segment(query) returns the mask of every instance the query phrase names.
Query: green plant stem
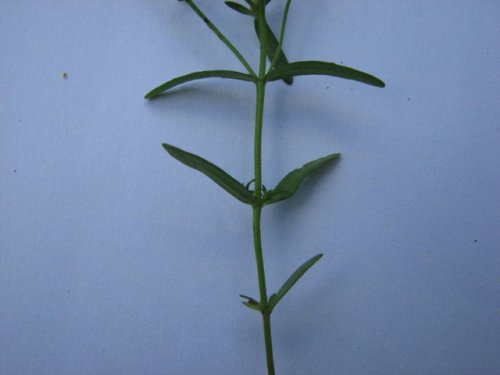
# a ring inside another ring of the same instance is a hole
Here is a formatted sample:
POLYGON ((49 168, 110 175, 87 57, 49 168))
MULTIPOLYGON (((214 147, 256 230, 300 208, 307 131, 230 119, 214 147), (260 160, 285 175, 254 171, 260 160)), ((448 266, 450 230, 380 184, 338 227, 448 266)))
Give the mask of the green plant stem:
POLYGON ((266 346, 266 358, 268 371, 268 375, 275 375, 275 371, 273 353, 272 339, 271 326, 271 312, 267 313, 263 313, 262 316, 264 329, 264 333, 266 346))
MULTIPOLYGON (((257 86, 256 117, 255 122, 254 156, 255 178, 255 196, 258 203, 253 209, 253 225, 254 245, 257 268, 261 306, 267 306, 268 302, 264 262, 261 235, 261 218, 262 208, 261 204, 262 186, 262 134, 264 107, 265 91, 265 82, 258 79, 257 86)), ((271 312, 263 311, 262 314, 265 343, 267 367, 269 375, 275 375, 270 317, 271 312)))
POLYGON ((253 223, 254 245, 255 255, 257 268, 258 278, 260 297, 260 305, 267 305, 267 293, 265 271, 263 255, 262 243, 261 238, 261 207, 253 207, 253 223))
MULTIPOLYGON (((266 55, 267 45, 265 10, 265 4, 263 0, 260 0, 258 12, 258 21, 260 25, 261 34, 260 39, 260 58, 259 75, 256 84, 256 109, 255 124, 254 147, 255 194, 257 203, 253 208, 253 223, 254 245, 259 285, 260 297, 260 305, 267 308, 268 302, 264 262, 261 235, 262 189, 262 136, 265 96, 266 55)), ((261 312, 262 314, 268 375, 275 375, 271 327, 271 312, 264 308, 261 312)))

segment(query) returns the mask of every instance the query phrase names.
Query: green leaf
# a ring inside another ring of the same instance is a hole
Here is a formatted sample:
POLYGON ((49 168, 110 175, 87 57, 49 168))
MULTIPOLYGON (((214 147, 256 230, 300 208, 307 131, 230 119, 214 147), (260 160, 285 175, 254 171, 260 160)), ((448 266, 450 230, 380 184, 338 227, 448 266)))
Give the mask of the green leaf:
POLYGON ((284 65, 276 66, 266 77, 267 81, 273 81, 281 79, 291 76, 310 75, 321 75, 334 76, 342 78, 354 80, 360 82, 378 87, 385 87, 385 83, 378 78, 366 73, 341 65, 329 62, 315 61, 300 61, 284 65))
POLYGON ((176 86, 192 81, 201 79, 212 78, 223 78, 239 80, 246 81, 255 82, 255 79, 252 75, 235 71, 221 70, 212 70, 210 71, 201 71, 192 73, 178 77, 168 81, 152 90, 145 95, 145 99, 150 99, 154 98, 168 90, 176 86))
POLYGON ((249 9, 242 5, 238 3, 231 1, 225 1, 225 4, 232 9, 242 14, 252 16, 254 15, 254 12, 250 9, 249 9))
POLYGON ((247 300, 248 301, 242 301, 243 304, 251 309, 258 311, 262 311, 262 308, 259 302, 257 302, 254 298, 244 295, 240 295, 240 297, 241 297, 247 300))
MULTIPOLYGON (((266 53, 271 62, 274 57, 277 49, 279 45, 279 42, 273 32, 269 25, 266 22, 267 49, 266 53)), ((278 59, 276 63, 276 67, 289 64, 287 59, 282 48, 279 53, 278 59)), ((257 36, 260 41, 260 24, 257 18, 254 21, 254 25, 257 36)), ((290 74, 289 76, 284 76, 280 78, 286 83, 290 85, 293 83, 293 78, 290 74)))
POLYGON ((307 261, 303 264, 290 276, 279 290, 278 292, 270 296, 267 309, 268 311, 272 311, 279 302, 295 284, 324 254, 318 254, 307 261))
POLYGON ((263 198, 263 204, 272 204, 289 198, 294 195, 305 178, 317 170, 335 159, 339 158, 340 154, 336 153, 315 160, 308 163, 299 168, 294 170, 285 176, 273 190, 266 192, 263 198))
POLYGON ((203 173, 241 202, 251 205, 255 203, 255 198, 253 194, 239 182, 223 170, 215 165, 200 157, 191 153, 187 152, 168 144, 163 144, 163 146, 170 155, 182 163, 203 173))

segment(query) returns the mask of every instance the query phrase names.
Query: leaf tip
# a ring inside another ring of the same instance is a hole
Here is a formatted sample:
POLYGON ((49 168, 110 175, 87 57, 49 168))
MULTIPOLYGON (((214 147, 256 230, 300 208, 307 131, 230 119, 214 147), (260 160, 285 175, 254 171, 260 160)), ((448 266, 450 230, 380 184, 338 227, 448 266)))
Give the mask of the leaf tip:
POLYGON ((162 145, 165 150, 170 154, 175 150, 175 147, 169 144, 165 143, 162 144, 162 145))
POLYGON ((152 99, 158 96, 160 94, 157 91, 157 89, 153 89, 151 90, 147 93, 146 94, 144 97, 146 99, 152 99))

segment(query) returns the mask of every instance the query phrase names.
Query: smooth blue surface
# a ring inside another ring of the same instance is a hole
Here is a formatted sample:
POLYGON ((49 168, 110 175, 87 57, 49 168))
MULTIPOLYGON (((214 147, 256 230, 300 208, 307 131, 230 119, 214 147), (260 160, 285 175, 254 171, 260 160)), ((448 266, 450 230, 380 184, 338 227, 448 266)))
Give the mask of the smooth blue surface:
MULTIPOLYGON (((176 1, 88 1, 0 1, 0 315, 0 375, 135 375, 253 375, 265 373, 260 317, 240 304, 239 294, 258 295, 251 235, 251 212, 202 175, 169 158, 160 145, 165 141, 202 155, 242 180, 251 180, 254 88, 246 83, 210 80, 186 86, 159 100, 147 103, 142 97, 147 91, 168 79, 197 69, 240 69, 240 65, 184 4, 176 1)), ((291 88, 279 82, 270 86, 267 99, 264 151, 266 185, 273 187, 286 172, 312 159, 337 151, 343 159, 324 175, 311 178, 293 199, 265 209, 263 233, 270 290, 274 292, 295 268, 317 252, 326 255, 282 301, 273 318, 277 368, 280 375, 468 375, 500 374, 500 105, 500 5, 497 0, 305 1, 293 3, 285 47, 290 59, 324 59, 361 69, 383 78, 388 86, 383 90, 333 78, 299 77, 291 88)), ((198 0, 199 5, 255 64, 259 54, 250 20, 229 10, 222 1, 198 0)), ((275 0, 269 5, 269 21, 277 28, 283 1, 275 0)))

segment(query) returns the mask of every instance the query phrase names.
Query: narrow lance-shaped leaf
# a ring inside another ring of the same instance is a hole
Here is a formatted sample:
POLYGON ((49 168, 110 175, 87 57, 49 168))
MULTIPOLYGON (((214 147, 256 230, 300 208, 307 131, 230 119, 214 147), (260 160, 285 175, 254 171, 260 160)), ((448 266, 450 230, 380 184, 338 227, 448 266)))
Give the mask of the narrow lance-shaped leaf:
POLYGON ((270 204, 285 200, 293 196, 296 192, 303 181, 309 175, 330 162, 338 158, 341 154, 335 153, 315 160, 308 163, 299 168, 294 170, 285 176, 273 190, 269 190, 263 197, 263 204, 270 204))
POLYGON ((219 167, 200 157, 191 153, 182 150, 174 146, 167 144, 163 144, 163 146, 170 155, 182 163, 203 173, 236 198, 242 202, 250 205, 255 203, 255 198, 253 194, 239 182, 219 167))
POLYGON ((272 311, 279 302, 303 275, 324 255, 322 254, 318 254, 307 261, 298 268, 286 281, 276 294, 270 295, 269 302, 267 308, 268 311, 272 311))
POLYGON ((378 87, 385 87, 385 83, 377 77, 361 71, 356 70, 352 68, 330 62, 316 61, 300 61, 298 62, 293 62, 286 65, 280 65, 275 67, 266 77, 267 81, 273 81, 285 78, 285 77, 307 75, 322 75, 333 76, 352 80, 378 87))
MULTIPOLYGON (((272 30, 266 22, 267 49, 266 53, 271 62, 274 57, 279 45, 279 42, 274 34, 272 30)), ((289 64, 287 59, 282 48, 280 50, 276 64, 276 66, 280 66, 289 64)), ((260 41, 260 24, 257 18, 254 21, 254 25, 256 33, 260 41)), ((293 78, 290 74, 289 76, 284 76, 280 78, 286 83, 290 85, 293 83, 293 78)))
POLYGON ((252 75, 240 72, 235 71, 223 70, 211 70, 209 71, 203 71, 195 72, 185 75, 174 78, 148 92, 145 96, 146 99, 150 99, 154 98, 168 90, 179 85, 192 81, 201 79, 212 78, 224 78, 231 79, 254 82, 256 80, 252 75))
POLYGON ((225 1, 225 4, 232 9, 242 14, 252 16, 254 15, 254 12, 250 9, 249 9, 242 5, 233 1, 225 1))

